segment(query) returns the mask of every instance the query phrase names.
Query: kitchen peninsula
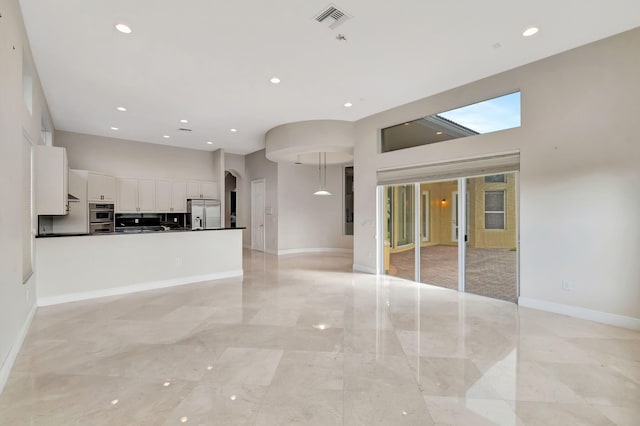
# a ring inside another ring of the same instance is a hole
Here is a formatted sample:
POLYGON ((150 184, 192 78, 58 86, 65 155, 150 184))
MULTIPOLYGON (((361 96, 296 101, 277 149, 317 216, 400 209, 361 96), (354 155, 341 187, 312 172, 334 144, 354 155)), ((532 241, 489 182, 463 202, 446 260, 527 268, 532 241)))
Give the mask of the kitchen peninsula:
POLYGON ((198 231, 177 231, 142 233, 121 233, 75 236, 62 236, 36 239, 36 264, 38 304, 42 306, 106 296, 117 295, 178 285, 243 275, 242 262, 242 228, 226 228, 198 231))

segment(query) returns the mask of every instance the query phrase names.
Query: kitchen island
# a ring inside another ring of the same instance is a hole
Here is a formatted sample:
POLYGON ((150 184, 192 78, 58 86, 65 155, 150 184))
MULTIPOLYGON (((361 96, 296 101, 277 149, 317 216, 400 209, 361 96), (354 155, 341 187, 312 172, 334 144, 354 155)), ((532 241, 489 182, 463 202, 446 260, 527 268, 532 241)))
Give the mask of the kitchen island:
POLYGON ((242 227, 210 230, 137 233, 120 233, 74 236, 50 236, 36 239, 35 269, 37 286, 38 305, 42 306, 92 298, 115 295, 243 275, 242 262, 242 227))

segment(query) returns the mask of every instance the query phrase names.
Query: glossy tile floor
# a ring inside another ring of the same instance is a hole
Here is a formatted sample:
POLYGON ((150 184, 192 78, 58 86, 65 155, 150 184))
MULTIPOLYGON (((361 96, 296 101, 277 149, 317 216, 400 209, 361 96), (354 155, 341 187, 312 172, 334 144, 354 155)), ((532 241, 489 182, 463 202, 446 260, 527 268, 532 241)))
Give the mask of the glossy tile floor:
POLYGON ((291 425, 304 424, 327 425, 640 425, 640 333, 528 309, 504 302, 397 279, 350 273, 351 260, 348 256, 326 255, 276 257, 253 252, 245 253, 245 279, 231 279, 39 309, 0 401, 0 425, 291 425))

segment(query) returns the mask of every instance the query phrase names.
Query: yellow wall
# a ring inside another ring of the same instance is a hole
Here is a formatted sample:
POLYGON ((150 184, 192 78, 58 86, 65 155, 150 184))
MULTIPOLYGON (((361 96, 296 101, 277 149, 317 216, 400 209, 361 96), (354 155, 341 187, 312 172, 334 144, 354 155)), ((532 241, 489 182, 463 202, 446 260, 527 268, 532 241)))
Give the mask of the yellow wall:
MULTIPOLYGON (((467 179, 467 188, 469 199, 469 227, 468 231, 469 239, 468 243, 469 247, 488 248, 516 248, 516 205, 515 174, 506 174, 506 183, 484 183, 484 177, 467 179), (505 190, 505 199, 506 213, 504 230, 484 230, 484 192, 489 190, 505 190)), ((458 191, 457 180, 451 181, 420 184, 420 195, 425 191, 429 191, 429 241, 421 241, 421 246, 444 245, 457 245, 457 241, 453 241, 453 193, 458 191)), ((397 252, 413 249, 414 243, 398 247, 397 238, 392 235, 391 252, 397 252)), ((395 202, 393 214, 393 224, 398 230, 400 219, 398 202, 395 202)), ((393 196, 397 197, 399 187, 393 186, 393 196)))
POLYGON ((473 178, 467 179, 467 187, 469 194, 469 231, 468 229, 469 240, 468 244, 470 247, 493 248, 506 248, 510 249, 516 247, 516 232, 517 228, 516 205, 516 188, 515 184, 516 178, 514 173, 509 173, 505 175, 506 179, 506 183, 484 183, 484 177, 473 178), (493 190, 505 190, 505 229, 501 230, 487 229, 484 228, 484 191, 490 191, 493 190))

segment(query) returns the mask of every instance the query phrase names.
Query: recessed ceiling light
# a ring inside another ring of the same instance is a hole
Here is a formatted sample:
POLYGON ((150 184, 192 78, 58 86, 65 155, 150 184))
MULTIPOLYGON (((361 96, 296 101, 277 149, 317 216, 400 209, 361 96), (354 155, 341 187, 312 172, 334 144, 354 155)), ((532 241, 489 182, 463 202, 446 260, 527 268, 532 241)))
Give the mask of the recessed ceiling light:
POLYGON ((212 141, 208 141, 206 142, 208 145, 212 145, 214 143, 212 141))
POLYGON ((188 417, 184 416, 185 417, 181 417, 180 421, 183 423, 186 423, 188 421, 188 417))
POLYGON ((233 128, 231 128, 230 131, 233 132, 237 132, 237 129, 233 128))
POLYGON ((111 404, 114 405, 118 404, 119 400, 117 399, 115 399, 111 401, 111 404))
POLYGON ((270 82, 274 84, 278 84, 282 81, 279 78, 275 77, 274 77, 270 79, 270 82))
POLYGON ((131 29, 128 25, 120 23, 118 24, 116 24, 115 27, 118 31, 122 33, 129 34, 133 31, 131 29))
POLYGON ((185 119, 181 119, 180 122, 183 123, 188 123, 188 120, 185 119))
POLYGON ((436 132, 437 135, 441 135, 444 133, 441 131, 436 132))
POLYGON ((527 37, 535 35, 539 30, 537 27, 532 27, 528 28, 521 34, 525 37, 527 37))
POLYGON ((344 107, 349 108, 353 106, 353 104, 349 102, 346 102, 344 105, 344 107))
POLYGON ((125 107, 119 106, 121 107, 117 107, 117 110, 120 111, 127 111, 127 108, 125 107))
POLYGON ((171 137, 168 135, 163 135, 163 138, 168 139, 171 137))
POLYGON ((405 125, 403 126, 407 126, 411 124, 408 122, 403 124, 405 125))
POLYGON ((117 127, 112 127, 114 126, 110 127, 110 129, 116 131, 120 129, 117 127))

